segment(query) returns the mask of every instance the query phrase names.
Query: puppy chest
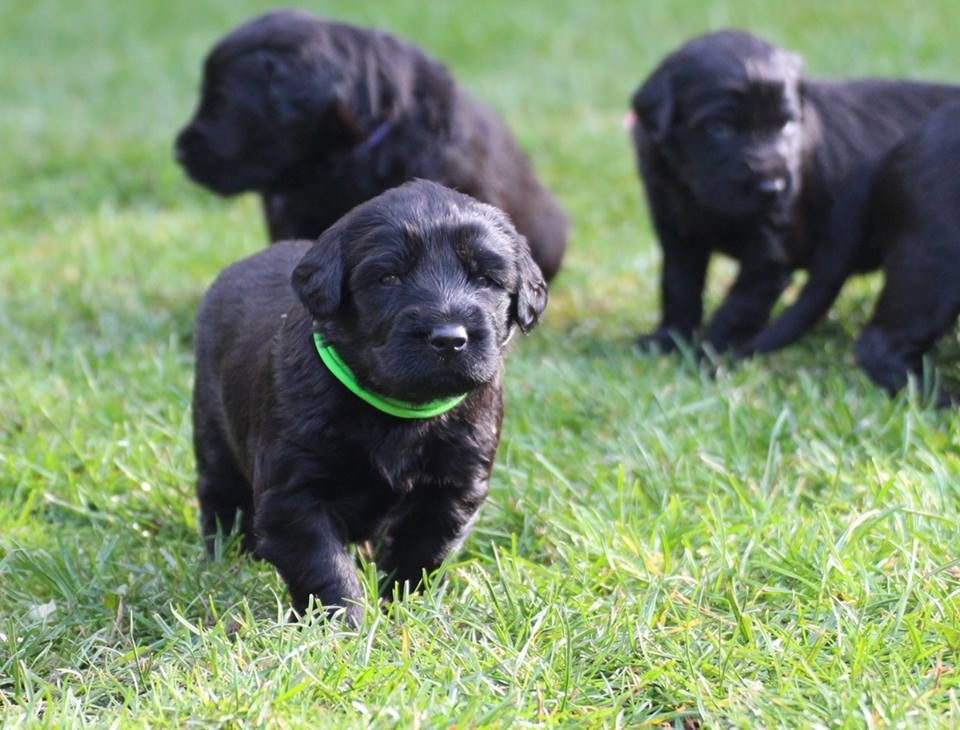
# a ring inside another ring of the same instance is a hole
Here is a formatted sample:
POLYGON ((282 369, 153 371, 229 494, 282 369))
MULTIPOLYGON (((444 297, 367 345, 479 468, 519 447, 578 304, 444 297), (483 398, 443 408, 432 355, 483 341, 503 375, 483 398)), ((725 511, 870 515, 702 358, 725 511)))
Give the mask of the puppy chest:
POLYGON ((424 486, 440 486, 454 490, 469 486, 487 477, 494 456, 492 447, 478 448, 476 443, 453 443, 427 435, 417 439, 392 439, 387 436, 366 440, 361 443, 345 444, 327 455, 323 490, 328 498, 348 511, 374 518, 377 512, 388 512, 401 504, 404 498, 424 486))

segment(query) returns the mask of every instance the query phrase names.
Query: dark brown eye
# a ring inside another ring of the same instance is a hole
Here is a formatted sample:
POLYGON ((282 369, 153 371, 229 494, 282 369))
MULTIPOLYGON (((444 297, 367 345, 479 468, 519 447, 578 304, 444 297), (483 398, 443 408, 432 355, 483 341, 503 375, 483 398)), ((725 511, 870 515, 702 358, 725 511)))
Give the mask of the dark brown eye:
POLYGON ((393 274, 389 274, 381 277, 379 281, 382 284, 386 286, 395 286, 401 284, 401 279, 399 275, 393 274))
POLYGON ((710 120, 706 125, 706 129, 707 133, 716 138, 725 139, 732 137, 735 132, 734 126, 730 123, 724 120, 710 120))
POLYGON ((478 274, 473 277, 473 280, 478 286, 486 288, 495 287, 499 285, 495 280, 488 276, 483 274, 478 274))

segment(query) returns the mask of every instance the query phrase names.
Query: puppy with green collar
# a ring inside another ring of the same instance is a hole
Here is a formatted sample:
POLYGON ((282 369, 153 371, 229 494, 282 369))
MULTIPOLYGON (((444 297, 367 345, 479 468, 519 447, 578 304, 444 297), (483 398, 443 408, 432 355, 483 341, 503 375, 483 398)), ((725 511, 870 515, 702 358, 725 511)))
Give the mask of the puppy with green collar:
POLYGON ((387 574, 383 595, 391 596, 394 583, 415 585, 465 539, 487 492, 503 415, 501 378, 506 345, 516 327, 527 333, 536 325, 547 303, 547 288, 526 242, 500 210, 434 183, 415 180, 354 208, 315 242, 281 242, 224 270, 203 298, 197 318, 194 432, 202 529, 211 550, 217 532, 230 533, 238 521, 245 547, 275 565, 289 586, 295 610, 304 612, 311 596, 330 613, 343 608, 348 622, 359 623, 361 591, 349 544, 370 541, 377 566, 387 574))

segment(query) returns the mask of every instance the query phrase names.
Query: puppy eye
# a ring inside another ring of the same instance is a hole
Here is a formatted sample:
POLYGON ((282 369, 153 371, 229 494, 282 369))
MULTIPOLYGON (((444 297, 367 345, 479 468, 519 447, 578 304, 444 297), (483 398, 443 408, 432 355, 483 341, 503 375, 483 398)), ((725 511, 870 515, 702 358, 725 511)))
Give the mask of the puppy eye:
POLYGON ((712 120, 707 123, 706 128, 707 133, 716 138, 728 138, 734 134, 734 126, 728 122, 721 120, 712 120))
POLYGON ((482 274, 473 275, 473 281, 479 286, 485 288, 491 288, 500 286, 498 282, 489 276, 482 274))
POLYGON ((389 274, 381 277, 379 280, 380 283, 386 286, 395 286, 401 284, 401 279, 399 275, 393 274, 389 274))

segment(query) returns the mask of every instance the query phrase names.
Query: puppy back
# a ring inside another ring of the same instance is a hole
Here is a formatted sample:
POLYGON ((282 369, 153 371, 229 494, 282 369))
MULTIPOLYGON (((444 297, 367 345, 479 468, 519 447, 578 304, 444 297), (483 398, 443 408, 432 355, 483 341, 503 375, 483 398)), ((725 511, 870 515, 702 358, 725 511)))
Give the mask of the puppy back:
POLYGON ((256 349, 270 340, 287 312, 298 303, 290 284, 291 273, 313 241, 298 240, 281 242, 230 265, 219 274, 201 300, 196 321, 195 346, 198 366, 209 360, 220 361, 228 347, 251 347, 256 349))

